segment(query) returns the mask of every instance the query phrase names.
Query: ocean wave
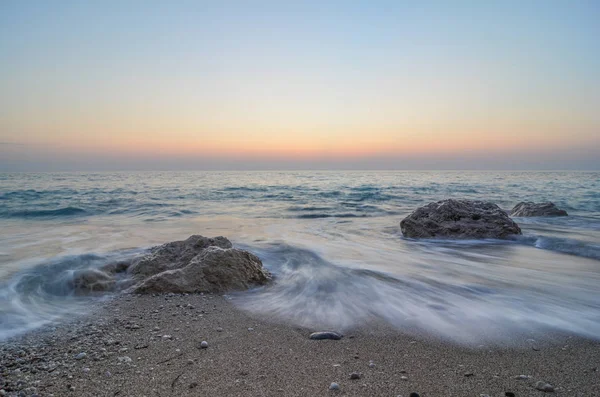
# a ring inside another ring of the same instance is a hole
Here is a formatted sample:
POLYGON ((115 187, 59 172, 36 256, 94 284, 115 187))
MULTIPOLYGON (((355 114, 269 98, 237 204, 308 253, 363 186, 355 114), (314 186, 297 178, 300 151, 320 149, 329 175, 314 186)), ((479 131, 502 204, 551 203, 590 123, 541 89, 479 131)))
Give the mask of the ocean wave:
POLYGON ((539 237, 532 237, 525 239, 537 248, 583 257, 600 260, 600 245, 574 239, 541 236, 539 237))
MULTIPOLYGON (((72 255, 51 259, 33 266, 0 283, 0 340, 8 338, 31 329, 36 328, 71 314, 84 312, 91 301, 104 298, 107 294, 99 295, 79 295, 74 292, 73 278, 76 271, 86 269, 96 269, 103 265, 130 258, 144 250, 136 249, 102 254, 92 254, 72 255)), ((117 282, 127 282, 125 277, 117 282)))
POLYGON ((308 214, 303 214, 293 217, 299 219, 308 219, 331 218, 357 218, 365 217, 369 216, 365 214, 343 213, 331 213, 333 214, 325 213, 312 213, 308 214))
POLYGON ((77 207, 72 207, 70 206, 61 208, 48 210, 20 210, 0 212, 0 217, 9 218, 43 218, 66 217, 82 216, 88 214, 88 211, 77 207))
POLYGON ((530 274, 529 286, 515 287, 494 272, 504 269, 492 266, 483 273, 478 266, 473 266, 471 277, 465 277, 465 257, 457 256, 454 263, 444 263, 444 273, 453 268, 462 275, 458 277, 436 277, 427 272, 396 274, 358 267, 350 267, 326 259, 315 251, 283 243, 279 243, 261 247, 248 247, 257 253, 265 265, 274 275, 276 281, 272 285, 234 295, 233 300, 242 309, 276 320, 290 322, 309 328, 346 330, 377 317, 407 332, 425 332, 466 344, 515 340, 514 335, 549 330, 566 331, 597 339, 600 334, 600 306, 596 298, 596 283, 591 279, 565 285, 565 277, 523 268, 522 273, 530 274))

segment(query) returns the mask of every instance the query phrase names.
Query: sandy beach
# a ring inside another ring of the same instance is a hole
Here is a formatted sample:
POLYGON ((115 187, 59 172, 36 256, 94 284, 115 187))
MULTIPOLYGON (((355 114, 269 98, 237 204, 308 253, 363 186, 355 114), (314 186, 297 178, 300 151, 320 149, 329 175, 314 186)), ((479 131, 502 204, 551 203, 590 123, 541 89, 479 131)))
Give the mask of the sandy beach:
POLYGON ((310 340, 309 335, 313 331, 250 316, 236 308, 227 298, 220 295, 122 295, 93 308, 90 314, 4 342, 0 346, 0 382, 4 395, 13 396, 276 396, 408 396, 416 392, 422 397, 445 396, 600 396, 600 343, 567 336, 553 337, 551 342, 525 341, 521 347, 465 347, 446 342, 404 334, 376 322, 346 333, 341 340, 310 340), (539 380, 551 384, 556 391, 547 394, 534 388, 539 380), (329 390, 332 382, 339 384, 339 390, 329 390), (201 341, 208 342, 208 348, 200 348, 201 341), (357 379, 350 379, 353 373, 359 374, 357 379))

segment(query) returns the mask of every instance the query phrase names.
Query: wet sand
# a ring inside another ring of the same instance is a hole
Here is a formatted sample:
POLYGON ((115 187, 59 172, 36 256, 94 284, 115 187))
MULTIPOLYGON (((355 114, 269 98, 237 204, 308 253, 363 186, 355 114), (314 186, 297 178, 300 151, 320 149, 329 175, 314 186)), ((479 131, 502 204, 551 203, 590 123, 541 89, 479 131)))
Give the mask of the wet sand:
POLYGON ((402 333, 376 321, 346 333, 341 340, 310 340, 309 336, 312 331, 251 316, 237 309, 228 299, 218 295, 168 295, 146 296, 124 295, 92 308, 88 315, 0 343, 0 383, 6 395, 75 396, 400 396, 408 397, 413 391, 424 397, 445 396, 476 397, 483 396, 538 396, 600 396, 600 342, 565 336, 554 336, 551 342, 524 341, 520 347, 461 346, 427 337, 418 337, 402 333), (534 388, 538 380, 554 385, 555 393, 545 393, 534 388), (329 390, 332 381, 339 385, 339 391, 329 390), (351 373, 360 373, 360 379, 350 379, 351 373), (208 348, 200 348, 201 341, 208 341, 208 348), (520 375, 530 376, 525 379, 516 379, 520 375))

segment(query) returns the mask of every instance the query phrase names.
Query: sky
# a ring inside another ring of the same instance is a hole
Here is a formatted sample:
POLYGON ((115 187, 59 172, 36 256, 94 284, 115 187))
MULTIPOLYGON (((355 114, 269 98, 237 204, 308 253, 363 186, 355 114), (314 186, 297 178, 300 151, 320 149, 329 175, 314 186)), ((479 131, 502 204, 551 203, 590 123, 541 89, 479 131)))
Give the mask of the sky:
POLYGON ((0 0, 0 171, 40 171, 237 169, 600 169, 600 2, 596 0, 494 1, 237 1, 64 1, 0 0))

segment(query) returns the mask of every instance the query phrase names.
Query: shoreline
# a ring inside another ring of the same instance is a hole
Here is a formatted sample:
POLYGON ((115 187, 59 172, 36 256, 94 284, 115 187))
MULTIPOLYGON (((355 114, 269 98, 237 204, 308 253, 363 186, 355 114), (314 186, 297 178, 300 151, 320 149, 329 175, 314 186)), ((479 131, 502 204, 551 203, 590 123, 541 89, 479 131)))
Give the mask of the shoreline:
POLYGON ((533 348, 505 347, 467 347, 425 336, 415 337, 375 321, 346 333, 341 340, 310 340, 312 330, 272 321, 243 312, 222 295, 202 294, 133 295, 124 294, 93 305, 89 313, 0 342, 0 388, 9 396, 168 396, 172 395, 243 396, 407 396, 416 391, 421 397, 446 396, 505 396, 507 392, 519 396, 600 396, 600 342, 572 336, 558 335, 550 342, 538 342, 533 348), (538 380, 554 385, 555 393, 545 393, 534 388, 538 380), (339 390, 328 390, 332 382, 339 384, 339 390), (201 341, 208 341, 208 348, 200 348, 201 341), (350 379, 351 373, 359 373, 359 379, 350 379), (518 379, 521 374, 531 378, 518 379))

